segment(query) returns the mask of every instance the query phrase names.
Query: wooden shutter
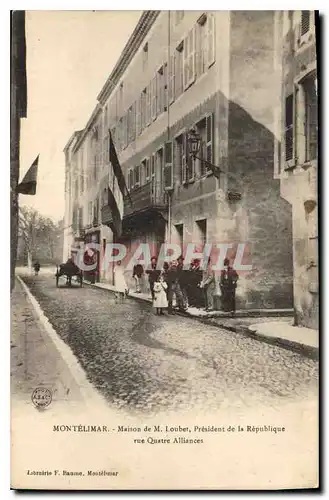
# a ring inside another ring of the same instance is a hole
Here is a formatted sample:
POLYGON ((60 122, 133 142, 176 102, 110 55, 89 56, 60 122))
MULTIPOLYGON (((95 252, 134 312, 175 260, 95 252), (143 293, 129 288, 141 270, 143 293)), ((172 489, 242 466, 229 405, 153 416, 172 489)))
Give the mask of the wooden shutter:
POLYGON ((163 85, 163 111, 167 111, 168 105, 168 63, 166 63, 164 64, 163 85))
POLYGON ((207 59, 208 67, 210 67, 215 61, 215 18, 213 14, 211 14, 207 16, 207 24, 206 22, 207 28, 207 59))
POLYGON ((188 85, 188 78, 189 74, 188 69, 189 57, 189 38, 188 36, 184 39, 183 56, 183 89, 186 89, 188 85))
POLYGON ((147 183, 150 179, 150 160, 148 157, 145 161, 145 175, 146 181, 147 183))
POLYGON ((134 170, 135 170, 134 175, 134 186, 135 188, 140 186, 140 165, 136 166, 134 170))
POLYGON ((285 160, 288 161, 292 160, 294 157, 294 94, 290 94, 290 95, 286 97, 285 106, 285 160))
POLYGON ((182 182, 184 185, 187 181, 187 165, 188 149, 187 138, 187 134, 183 134, 182 138, 182 142, 181 146, 182 150, 181 161, 181 176, 182 182))
POLYGON ((167 142, 166 144, 165 142, 164 153, 164 188, 165 190, 169 190, 173 188, 173 146, 172 142, 167 142))
POLYGON ((313 160, 317 158, 317 131, 318 127, 317 106, 317 99, 315 77, 311 77, 306 80, 304 87, 305 97, 305 115, 306 121, 305 125, 306 139, 306 160, 313 160))
MULTIPOLYGON (((206 117, 206 158, 205 158, 208 162, 213 163, 213 154, 214 150, 213 143, 213 135, 214 137, 213 129, 214 125, 213 122, 213 116, 212 114, 206 117)), ((206 166, 206 171, 211 171, 210 167, 206 166)))
POLYGON ((310 11, 301 11, 301 36, 305 35, 309 30, 310 28, 310 11))
POLYGON ((155 76, 152 81, 152 93, 151 97, 152 119, 155 120, 157 115, 157 80, 156 76, 155 76))
POLYGON ((152 82, 150 82, 147 88, 147 96, 146 103, 147 101, 146 107, 147 125, 149 125, 151 121, 151 94, 152 82))
POLYGON ((170 56, 169 63, 169 81, 168 86, 169 84, 168 93, 168 102, 169 106, 173 101, 174 103, 175 95, 175 54, 174 54, 170 56))

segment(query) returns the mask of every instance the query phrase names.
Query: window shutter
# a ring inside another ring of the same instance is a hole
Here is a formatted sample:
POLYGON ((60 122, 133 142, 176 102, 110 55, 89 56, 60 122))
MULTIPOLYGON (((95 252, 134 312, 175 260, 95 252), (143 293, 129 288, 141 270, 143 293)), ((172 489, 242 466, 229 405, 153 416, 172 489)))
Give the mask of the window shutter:
POLYGON ((164 154, 165 158, 164 173, 164 190, 168 190, 173 188, 173 146, 172 142, 167 142, 166 144, 165 142, 164 154))
MULTIPOLYGON (((213 139, 214 135, 213 130, 214 125, 213 121, 213 114, 212 114, 206 117, 206 158, 205 158, 208 162, 213 163, 213 154, 214 150, 213 143, 213 139)), ((206 171, 211 171, 210 167, 206 166, 206 171)))
POLYGON ((186 89, 188 85, 188 63, 189 47, 188 40, 189 42, 189 37, 186 37, 184 41, 183 54, 183 88, 186 89))
POLYGON ((215 19, 213 14, 209 14, 207 18, 207 57, 208 67, 212 65, 215 61, 215 19))
POLYGON ((152 102, 152 119, 155 120, 157 115, 157 80, 155 76, 152 81, 152 98, 151 96, 152 102))
POLYGON ((146 166, 145 171, 146 181, 147 183, 150 179, 150 160, 149 158, 145 160, 145 164, 146 166))
POLYGON ((140 165, 136 166, 134 170, 135 170, 134 181, 134 188, 139 187, 140 185, 140 166, 138 166, 140 165))
POLYGON ((187 163, 188 151, 187 138, 187 134, 184 134, 182 138, 182 143, 181 148, 182 146, 181 174, 182 183, 185 184, 187 181, 187 163))
POLYGON ((285 160, 288 161, 292 160, 294 157, 294 128, 293 124, 294 120, 294 94, 290 94, 290 95, 286 97, 285 108, 285 160))
POLYGON ((190 44, 189 51, 189 84, 193 83, 195 79, 195 62, 196 54, 195 56, 196 48, 196 43, 195 38, 196 30, 196 26, 194 26, 191 30, 189 35, 190 41, 189 39, 190 44))
POLYGON ((168 103, 168 63, 165 63, 164 66, 163 85, 163 111, 167 111, 168 103))
POLYGON ((151 121, 151 89, 152 85, 151 82, 150 82, 147 88, 146 101, 146 116, 147 118, 146 125, 149 125, 151 121))
POLYGON ((141 115, 140 116, 141 110, 141 98, 139 97, 136 101, 135 105, 136 107, 136 137, 138 137, 140 135, 141 115))
POLYGON ((301 36, 305 35, 309 30, 310 28, 310 11, 301 11, 301 36))
POLYGON ((175 97, 175 56, 174 54, 170 56, 169 63, 169 79, 168 98, 168 103, 169 105, 174 101, 175 97))

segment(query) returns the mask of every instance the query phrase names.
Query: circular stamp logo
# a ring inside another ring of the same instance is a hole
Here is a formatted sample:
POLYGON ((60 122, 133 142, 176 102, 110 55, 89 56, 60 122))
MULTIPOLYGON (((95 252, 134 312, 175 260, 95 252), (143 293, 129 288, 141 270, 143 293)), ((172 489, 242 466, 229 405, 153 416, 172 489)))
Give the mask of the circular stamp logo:
POLYGON ((49 406, 52 401, 52 394, 50 390, 44 387, 38 387, 33 391, 32 396, 31 398, 33 403, 36 408, 43 409, 49 406))

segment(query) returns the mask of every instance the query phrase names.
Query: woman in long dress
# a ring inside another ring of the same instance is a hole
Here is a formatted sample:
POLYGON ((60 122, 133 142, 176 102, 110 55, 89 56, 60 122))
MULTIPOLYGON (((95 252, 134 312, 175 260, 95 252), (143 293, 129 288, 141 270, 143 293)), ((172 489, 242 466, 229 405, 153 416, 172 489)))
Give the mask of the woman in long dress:
POLYGON ((127 286, 126 281, 124 275, 124 268, 121 261, 118 261, 114 269, 114 280, 116 292, 115 291, 116 300, 120 299, 122 303, 127 292, 127 286))
POLYGON ((154 284, 154 300, 153 305, 156 309, 156 314, 159 315, 163 315, 163 309, 168 307, 168 302, 167 295, 166 291, 168 286, 164 279, 164 276, 161 274, 158 279, 154 284))

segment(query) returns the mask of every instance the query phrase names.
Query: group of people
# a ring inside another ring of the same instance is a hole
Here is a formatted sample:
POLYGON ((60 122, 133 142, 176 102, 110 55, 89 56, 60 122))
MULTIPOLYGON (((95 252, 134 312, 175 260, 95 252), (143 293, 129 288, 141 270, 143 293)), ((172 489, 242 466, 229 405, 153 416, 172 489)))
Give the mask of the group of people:
MULTIPOLYGON (((161 270, 157 268, 157 257, 151 258, 151 268, 145 272, 148 277, 149 285, 156 314, 163 314, 163 309, 168 309, 168 314, 174 314, 173 302, 174 296, 176 299, 176 306, 178 310, 185 311, 189 305, 191 307, 203 308, 207 311, 214 310, 214 295, 216 291, 216 280, 210 259, 209 260, 206 269, 202 270, 200 266, 200 261, 195 259, 191 263, 188 269, 184 269, 184 259, 183 255, 171 263, 165 262, 161 270)), ((221 294, 222 310, 228 312, 235 313, 235 294, 238 278, 237 272, 231 267, 228 259, 224 260, 224 268, 221 272, 219 283, 221 294)), ((144 274, 144 270, 142 265, 138 263, 134 267, 133 274, 136 284, 136 292, 141 293, 141 281, 144 274)))

